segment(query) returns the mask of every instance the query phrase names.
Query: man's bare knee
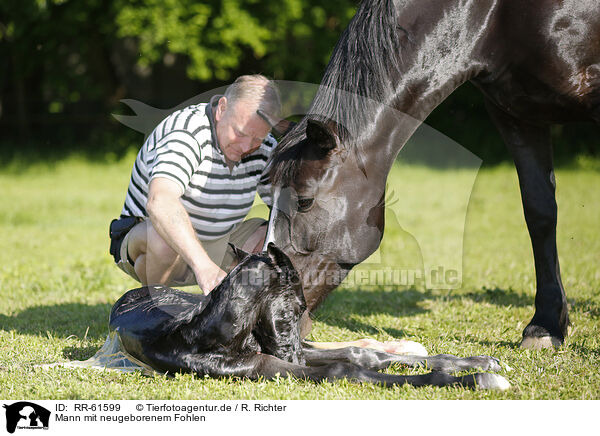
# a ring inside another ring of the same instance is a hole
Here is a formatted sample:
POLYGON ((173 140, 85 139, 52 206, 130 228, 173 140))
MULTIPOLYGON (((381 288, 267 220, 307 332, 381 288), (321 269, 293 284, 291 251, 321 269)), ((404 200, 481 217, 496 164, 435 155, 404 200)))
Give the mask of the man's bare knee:
POLYGON ((171 264, 176 261, 179 256, 177 252, 172 249, 167 243, 158 233, 150 223, 147 227, 147 249, 146 253, 156 261, 167 264, 171 264))
POLYGON ((131 258, 134 262, 134 267, 140 280, 144 285, 151 284, 157 284, 168 285, 172 278, 176 277, 184 272, 187 266, 179 254, 171 248, 157 232, 150 221, 145 221, 132 229, 128 246, 128 251, 131 258))
POLYGON ((128 253, 130 258, 135 262, 140 255, 145 255, 147 250, 147 220, 138 224, 132 228, 127 237, 127 247, 128 253))

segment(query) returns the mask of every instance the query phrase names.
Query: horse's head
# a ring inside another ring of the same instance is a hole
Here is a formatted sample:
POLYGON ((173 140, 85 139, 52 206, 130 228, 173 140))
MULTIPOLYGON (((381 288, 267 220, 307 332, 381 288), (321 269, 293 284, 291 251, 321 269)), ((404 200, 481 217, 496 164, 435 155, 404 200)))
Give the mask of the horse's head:
MULTIPOLYGON (((348 270, 365 259, 376 250, 383 234, 384 222, 384 201, 385 179, 389 168, 382 168, 381 160, 368 156, 344 128, 333 121, 305 118, 284 139, 274 154, 272 161, 271 179, 274 190, 274 198, 267 239, 281 247, 292 259, 302 275, 311 272, 335 269, 348 270)), ((310 286, 303 276, 305 292, 310 286)), ((330 283, 335 287, 338 283, 330 283)))

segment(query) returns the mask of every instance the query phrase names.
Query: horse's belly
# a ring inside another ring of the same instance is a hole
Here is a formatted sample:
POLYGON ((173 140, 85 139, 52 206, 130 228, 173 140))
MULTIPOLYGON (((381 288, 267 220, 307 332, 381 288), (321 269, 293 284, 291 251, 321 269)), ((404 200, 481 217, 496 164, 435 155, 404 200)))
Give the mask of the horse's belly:
POLYGON ((508 72, 491 83, 476 78, 471 80, 489 99, 508 114, 521 120, 533 123, 564 123, 582 121, 591 121, 589 106, 582 100, 552 88, 531 76, 522 72, 513 73, 508 72))

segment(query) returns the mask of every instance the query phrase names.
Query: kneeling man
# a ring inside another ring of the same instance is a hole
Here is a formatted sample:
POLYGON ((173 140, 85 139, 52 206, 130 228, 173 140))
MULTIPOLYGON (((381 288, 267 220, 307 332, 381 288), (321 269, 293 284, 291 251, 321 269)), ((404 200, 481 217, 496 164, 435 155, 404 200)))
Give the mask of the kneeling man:
POLYGON ((270 134, 271 125, 268 120, 277 119, 281 107, 278 92, 273 83, 261 75, 240 76, 227 90, 224 96, 215 96, 209 103, 190 106, 175 112, 160 123, 148 137, 136 158, 120 219, 111 222, 111 252, 119 268, 144 285, 157 284, 168 286, 198 285, 206 295, 222 280, 235 262, 228 241, 249 252, 261 251, 266 233, 266 221, 257 218, 243 221, 251 208, 257 190, 269 208, 271 204, 270 187, 264 168, 276 141, 270 134))

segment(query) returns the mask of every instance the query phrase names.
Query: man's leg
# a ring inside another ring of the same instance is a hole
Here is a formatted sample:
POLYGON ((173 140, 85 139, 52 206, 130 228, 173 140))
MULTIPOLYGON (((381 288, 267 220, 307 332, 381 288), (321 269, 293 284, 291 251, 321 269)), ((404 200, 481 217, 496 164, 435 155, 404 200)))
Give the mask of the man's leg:
MULTIPOLYGON (((143 285, 154 284, 159 284, 167 286, 175 285, 182 286, 195 284, 195 279, 189 272, 189 268, 182 258, 168 245, 156 231, 149 220, 136 225, 128 234, 123 242, 126 253, 133 263, 137 278, 143 285), (191 279, 194 283, 188 283, 191 279)), ((227 272, 235 265, 234 256, 229 252, 225 255, 228 241, 248 252, 261 252, 267 230, 266 221, 257 219, 251 219, 243 223, 230 235, 220 240, 203 243, 210 257, 227 272)))
POLYGON ((134 263, 135 272, 143 285, 152 284, 170 285, 174 278, 182 277, 186 273, 187 265, 183 260, 164 240, 156 231, 150 221, 146 220, 133 228, 127 236, 127 248, 129 256, 134 263))

